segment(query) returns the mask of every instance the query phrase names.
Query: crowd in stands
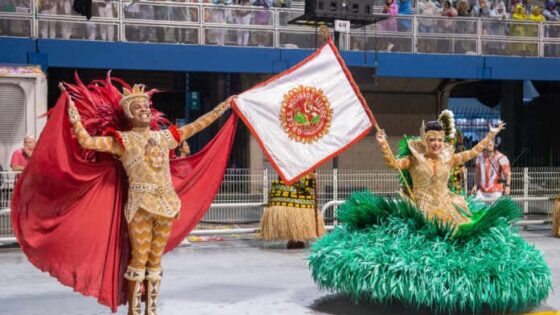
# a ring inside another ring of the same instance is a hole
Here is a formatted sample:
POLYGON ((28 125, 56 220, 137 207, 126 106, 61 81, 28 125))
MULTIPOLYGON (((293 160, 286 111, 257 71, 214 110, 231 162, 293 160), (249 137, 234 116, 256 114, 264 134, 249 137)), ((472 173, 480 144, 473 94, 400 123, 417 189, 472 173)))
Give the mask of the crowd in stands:
MULTIPOLYGON (((548 0, 543 3, 532 0, 514 0, 505 2, 502 0, 419 0, 415 5, 416 14, 426 16, 464 17, 493 18, 502 20, 511 19, 537 22, 552 21, 559 21, 560 17, 557 8, 560 3, 553 0, 548 0)), ((382 12, 393 16, 407 14, 411 14, 411 4, 409 0, 386 0, 382 12)))
MULTIPOLYGON (((144 42, 199 43, 198 28, 194 25, 175 26, 134 24, 134 20, 149 21, 189 22, 196 24, 202 22, 217 25, 204 30, 205 43, 212 45, 271 46, 273 35, 272 30, 219 28, 220 24, 251 25, 273 25, 273 14, 268 9, 275 7, 291 7, 291 0, 176 0, 172 1, 156 0, 151 2, 133 1, 124 7, 124 17, 131 21, 126 24, 124 37, 127 41, 144 42), (211 5, 200 12, 197 7, 180 6, 176 4, 197 3, 201 1, 211 5)), ((413 6, 410 0, 381 0, 385 2, 382 12, 393 17, 414 14, 422 17, 418 24, 418 33, 430 33, 437 29, 436 33, 476 34, 477 30, 473 23, 461 23, 447 19, 442 21, 428 17, 471 17, 500 20, 523 21, 523 23, 550 21, 560 21, 556 0, 547 0, 543 3, 538 0, 478 0, 418 0, 413 6)), ((81 39, 111 41, 118 40, 118 23, 54 21, 39 20, 39 38, 81 39)), ((536 37, 538 33, 538 27, 528 27, 523 24, 512 26, 496 23, 490 26, 483 26, 482 33, 493 35, 536 37)), ((44 15, 77 15, 72 9, 73 0, 37 0, 37 13, 44 15)), ((119 3, 111 0, 99 0, 93 2, 93 16, 101 18, 114 18, 118 16, 119 3)), ((378 29, 382 31, 411 32, 412 22, 401 19, 390 18, 378 23, 378 29)), ((14 12, 28 9, 30 0, 0 0, 0 12, 14 12)), ((546 27, 546 35, 550 37, 560 37, 560 26, 546 27)), ((14 22, 4 21, 0 25, 0 29, 9 28, 5 24, 14 22)))
MULTIPOLYGON (((417 0, 415 7, 415 13, 418 17, 418 34, 443 34, 452 33, 466 35, 477 35, 478 31, 477 20, 467 19, 454 19, 454 17, 471 18, 483 18, 481 35, 486 35, 535 38, 539 36, 538 22, 560 22, 560 15, 558 11, 558 3, 554 0, 547 0, 543 3, 536 0, 486 0, 417 0)), ((385 0, 385 5, 381 11, 390 17, 377 23, 377 30, 388 32, 411 32, 412 22, 407 16, 411 13, 411 5, 409 0, 385 0)), ((461 53, 470 54, 476 54, 476 42, 472 38, 465 37, 458 39, 453 45, 447 40, 425 38, 418 41, 417 48, 419 52, 461 53)), ((517 55, 537 56, 538 52, 538 47, 536 43, 515 43, 511 45, 496 41, 483 43, 484 53, 494 54, 505 51, 515 51, 517 55)), ((398 51, 410 51, 410 47, 400 47, 410 45, 405 39, 401 41, 397 38, 385 40, 379 38, 374 44, 377 50, 385 50, 392 51, 394 46, 398 51)), ((544 37, 556 38, 560 37, 560 23, 547 25, 544 29, 544 37)), ((357 40, 353 42, 352 49, 361 50, 366 42, 357 40)), ((556 48, 552 45, 545 47, 546 55, 556 55, 556 53, 547 51, 556 48)))
MULTIPOLYGON (((153 2, 134 1, 124 7, 124 17, 130 20, 153 21, 187 22, 198 23, 202 18, 205 23, 221 24, 272 25, 272 12, 266 9, 274 7, 289 7, 292 0, 203 0, 201 2, 216 5, 208 7, 201 13, 194 7, 183 6, 174 4, 200 3, 198 0, 176 0, 171 2, 162 0, 157 0, 153 2), (240 7, 251 7, 254 9, 244 8, 240 7)), ((117 40, 116 25, 88 22, 82 23, 53 21, 40 23, 39 28, 39 37, 46 38, 79 39, 111 41, 117 40)), ((173 26, 136 25, 132 22, 127 24, 125 31, 126 41, 145 42, 198 43, 198 32, 196 28, 187 24, 183 27, 173 26)), ((263 46, 271 44, 272 35, 269 31, 229 30, 231 44, 236 44, 242 46, 263 46)), ((38 13, 49 15, 77 15, 72 10, 72 0, 38 0, 38 13)), ((103 18, 114 18, 118 16, 118 2, 107 0, 93 2, 93 16, 103 18)), ((207 44, 226 45, 227 29, 214 28, 206 30, 205 36, 207 44)))

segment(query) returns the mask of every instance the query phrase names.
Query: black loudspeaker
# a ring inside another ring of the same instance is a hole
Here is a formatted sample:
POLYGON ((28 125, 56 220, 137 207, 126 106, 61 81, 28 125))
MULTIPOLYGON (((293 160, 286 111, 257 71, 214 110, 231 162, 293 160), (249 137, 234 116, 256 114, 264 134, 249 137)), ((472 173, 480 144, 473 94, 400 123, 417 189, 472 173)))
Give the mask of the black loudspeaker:
POLYGON ((377 21, 383 18, 373 16, 374 0, 305 0, 305 8, 304 15, 293 20, 289 23, 300 24, 305 21, 310 22, 323 22, 331 26, 334 20, 349 20, 353 26, 366 25, 377 21))
POLYGON ((366 20, 372 18, 374 4, 374 0, 305 0, 305 15, 310 16, 314 16, 318 18, 331 18, 349 20, 366 20))

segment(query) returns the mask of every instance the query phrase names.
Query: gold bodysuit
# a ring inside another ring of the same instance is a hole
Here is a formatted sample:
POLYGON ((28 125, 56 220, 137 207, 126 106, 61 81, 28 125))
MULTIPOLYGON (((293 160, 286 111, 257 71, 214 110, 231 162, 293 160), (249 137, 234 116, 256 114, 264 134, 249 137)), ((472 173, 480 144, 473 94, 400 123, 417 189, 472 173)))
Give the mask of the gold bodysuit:
POLYGON ((412 155, 398 160, 394 158, 386 141, 380 144, 380 147, 388 167, 394 169, 408 169, 411 175, 413 186, 412 191, 417 208, 423 212, 425 216, 431 219, 436 218, 443 222, 454 225, 458 225, 470 222, 470 213, 466 200, 462 197, 451 192, 448 187, 448 182, 451 170, 454 166, 463 164, 469 160, 475 158, 485 148, 495 135, 495 133, 490 132, 486 137, 470 150, 464 151, 460 153, 454 153, 454 147, 446 143, 437 158, 438 162, 429 160, 425 157, 426 149, 426 143, 422 140, 409 140, 408 144, 412 155))
POLYGON ((461 224, 470 222, 470 219, 464 214, 470 214, 466 200, 462 197, 449 191, 448 182, 450 172, 454 166, 453 159, 454 147, 446 143, 439 157, 440 160, 439 167, 435 168, 424 156, 425 150, 425 146, 423 141, 413 140, 409 140, 408 144, 411 151, 412 155, 408 169, 411 175, 413 183, 413 194, 417 207, 430 219, 437 218, 446 223, 461 224))
POLYGON ((128 200, 125 211, 126 222, 130 222, 140 207, 150 213, 170 218, 176 217, 180 211, 181 203, 172 185, 169 162, 169 151, 177 147, 178 143, 169 130, 161 131, 147 131, 143 133, 137 132, 119 132, 121 138, 124 145, 124 152, 120 158, 127 174, 129 183, 128 200))
POLYGON ((74 122, 73 127, 79 142, 82 148, 102 152, 107 152, 116 155, 122 163, 127 173, 129 185, 128 202, 125 208, 125 215, 127 222, 131 222, 136 212, 141 208, 147 212, 168 218, 177 217, 181 206, 180 200, 172 186, 169 161, 169 151, 177 147, 179 143, 184 141, 205 128, 221 116, 229 108, 225 101, 192 123, 177 129, 180 142, 175 139, 170 129, 163 131, 156 131, 146 130, 141 132, 137 131, 115 132, 122 141, 121 143, 111 136, 91 137, 80 121, 74 122))

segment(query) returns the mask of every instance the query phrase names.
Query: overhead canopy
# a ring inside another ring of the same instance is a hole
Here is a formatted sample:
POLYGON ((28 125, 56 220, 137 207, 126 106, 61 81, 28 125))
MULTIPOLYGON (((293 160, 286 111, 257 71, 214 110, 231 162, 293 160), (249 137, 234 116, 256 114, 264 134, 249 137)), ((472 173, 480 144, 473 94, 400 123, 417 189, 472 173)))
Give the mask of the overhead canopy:
POLYGON ((489 119, 500 119, 500 113, 499 109, 489 107, 483 104, 475 98, 449 98, 448 105, 449 109, 454 112, 455 118, 472 119, 482 118, 489 119))

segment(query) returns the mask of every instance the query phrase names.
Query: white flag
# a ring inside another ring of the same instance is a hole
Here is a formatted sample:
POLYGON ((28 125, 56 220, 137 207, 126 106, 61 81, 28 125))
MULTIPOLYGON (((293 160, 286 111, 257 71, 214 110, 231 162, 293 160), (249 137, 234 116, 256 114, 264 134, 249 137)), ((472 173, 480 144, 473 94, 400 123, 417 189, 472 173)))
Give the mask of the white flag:
POLYGON ((332 41, 328 40, 322 48, 295 66, 285 71, 241 94, 234 101, 234 109, 257 139, 267 157, 285 183, 292 184, 301 177, 343 151, 369 133, 375 123, 373 116, 352 77, 332 41))

